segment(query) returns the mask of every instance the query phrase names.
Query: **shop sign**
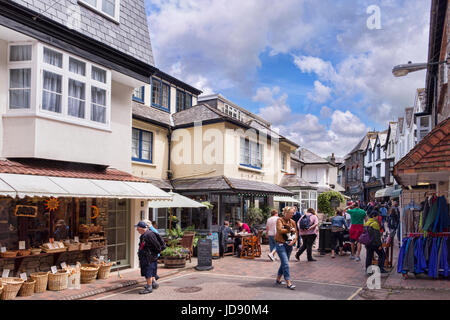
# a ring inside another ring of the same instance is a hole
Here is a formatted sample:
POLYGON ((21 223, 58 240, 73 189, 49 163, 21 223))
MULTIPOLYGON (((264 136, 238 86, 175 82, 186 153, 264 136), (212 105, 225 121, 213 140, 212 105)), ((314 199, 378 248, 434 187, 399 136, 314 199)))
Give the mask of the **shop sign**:
POLYGON ((350 191, 352 194, 359 193, 360 193, 361 189, 360 190, 360 186, 352 186, 350 187, 350 191))
POLYGON ((31 206, 21 205, 17 205, 15 209, 15 216, 30 217, 34 218, 37 216, 37 212, 38 210, 37 206, 31 206))
POLYGON ((4 269, 2 273, 2 278, 8 278, 9 276, 10 270, 8 269, 4 269))
POLYGON ((330 203, 331 207, 336 208, 340 206, 340 200, 336 197, 332 197, 330 201, 330 203))
POLYGON ((214 232, 207 236, 207 239, 211 239, 212 243, 212 258, 214 258, 216 259, 220 257, 219 250, 219 240, 218 233, 216 233, 214 232))

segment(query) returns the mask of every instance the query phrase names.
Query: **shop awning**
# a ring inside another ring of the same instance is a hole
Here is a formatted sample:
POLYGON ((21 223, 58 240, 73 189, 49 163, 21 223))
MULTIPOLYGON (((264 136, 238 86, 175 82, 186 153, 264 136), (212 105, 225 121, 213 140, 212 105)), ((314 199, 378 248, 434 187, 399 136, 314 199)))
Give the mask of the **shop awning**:
POLYGON ((300 203, 300 201, 295 199, 291 197, 279 196, 274 196, 274 201, 279 202, 296 203, 300 203))
POLYGON ((393 187, 386 187, 388 188, 381 189, 376 191, 375 196, 375 198, 391 197, 396 188, 393 187))
POLYGON ((390 197, 395 198, 399 197, 402 192, 402 189, 395 189, 392 193, 390 197))
POLYGON ((71 197, 94 198, 108 198, 131 199, 156 200, 170 200, 172 197, 167 193, 149 183, 91 179, 71 178, 33 175, 0 173, 0 194, 6 196, 23 198, 27 196, 32 197, 36 196, 39 197, 71 197))
POLYGON ((168 194, 172 196, 172 200, 166 201, 152 201, 149 203, 149 207, 154 208, 201 208, 205 207, 206 209, 206 206, 200 203, 189 198, 173 192, 168 192, 168 194))

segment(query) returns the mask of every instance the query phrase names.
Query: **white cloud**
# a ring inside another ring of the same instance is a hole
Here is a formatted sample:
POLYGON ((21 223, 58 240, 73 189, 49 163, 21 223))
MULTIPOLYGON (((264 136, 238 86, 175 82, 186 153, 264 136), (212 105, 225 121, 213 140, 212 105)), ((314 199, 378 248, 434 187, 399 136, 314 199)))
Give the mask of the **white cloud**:
POLYGON ((259 112, 259 116, 275 125, 281 124, 287 120, 290 116, 291 112, 291 108, 287 105, 287 101, 288 95, 286 94, 279 95, 280 91, 279 87, 270 88, 266 87, 258 88, 256 95, 251 99, 256 102, 260 102, 266 106, 260 108, 259 112), (275 96, 280 95, 277 97, 275 96))
POLYGON ((321 118, 325 118, 325 119, 330 117, 332 113, 332 109, 326 106, 323 106, 321 109, 320 114, 321 118))
POLYGON ((314 92, 312 93, 308 93, 308 99, 309 99, 318 103, 322 103, 330 99, 332 90, 331 88, 324 85, 319 81, 315 81, 314 84, 314 92))

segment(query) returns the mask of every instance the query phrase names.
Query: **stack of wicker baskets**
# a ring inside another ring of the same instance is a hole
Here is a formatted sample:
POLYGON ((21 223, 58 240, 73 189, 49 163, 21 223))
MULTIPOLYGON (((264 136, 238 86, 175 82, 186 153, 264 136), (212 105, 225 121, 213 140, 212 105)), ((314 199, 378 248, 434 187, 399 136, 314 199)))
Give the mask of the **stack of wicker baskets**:
POLYGON ((3 285, 0 277, 0 296, 1 296, 3 289, 3 285))
POLYGON ((48 289, 52 291, 59 291, 64 290, 68 288, 68 281, 69 273, 65 270, 58 270, 55 274, 51 273, 48 274, 48 289))
POLYGON ((29 279, 23 283, 21 287, 19 292, 19 296, 23 297, 32 296, 34 292, 36 283, 36 281, 31 279, 29 279))
POLYGON ((36 281, 35 288, 35 293, 42 293, 46 291, 48 282, 48 276, 49 272, 35 272, 37 273, 33 273, 30 275, 31 279, 36 281))
POLYGON ((1 300, 11 300, 15 299, 24 281, 23 279, 19 278, 15 278, 11 277, 13 278, 2 278, 1 280, 3 284, 3 290, 1 296, 1 300))
POLYGON ((95 264, 83 264, 81 267, 81 283, 83 284, 90 283, 96 280, 98 273, 99 269, 99 265, 95 264))
POLYGON ((3 258, 15 258, 17 255, 19 251, 17 250, 11 250, 4 252, 0 253, 0 256, 3 258))
POLYGON ((109 278, 112 266, 113 266, 113 263, 104 263, 100 265, 98 273, 98 279, 105 279, 109 278))

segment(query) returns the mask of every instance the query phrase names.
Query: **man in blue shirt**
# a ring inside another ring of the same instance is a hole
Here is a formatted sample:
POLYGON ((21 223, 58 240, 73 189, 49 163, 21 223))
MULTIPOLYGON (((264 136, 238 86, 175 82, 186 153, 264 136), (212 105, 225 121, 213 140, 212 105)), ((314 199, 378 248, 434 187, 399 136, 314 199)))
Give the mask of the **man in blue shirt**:
POLYGON ((380 207, 380 209, 379 210, 382 216, 382 225, 383 229, 385 229, 384 226, 387 219, 387 210, 386 205, 384 202, 380 207))

